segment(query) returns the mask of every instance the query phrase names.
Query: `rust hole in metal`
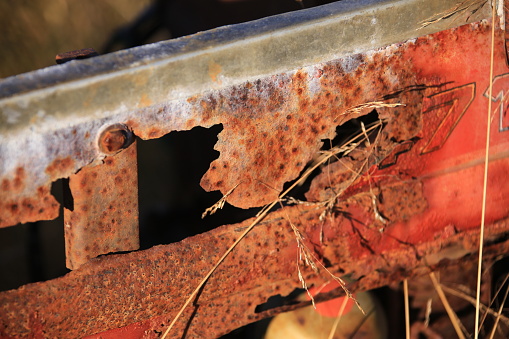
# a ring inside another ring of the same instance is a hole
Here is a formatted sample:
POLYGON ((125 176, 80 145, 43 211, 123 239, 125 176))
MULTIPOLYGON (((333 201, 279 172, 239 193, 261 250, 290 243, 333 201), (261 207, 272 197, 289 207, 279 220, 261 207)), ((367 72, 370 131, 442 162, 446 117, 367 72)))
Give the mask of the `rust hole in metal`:
MULTIPOLYGON (((54 220, 45 220, 20 224, 10 227, 0 228, 0 237, 2 246, 0 246, 0 270, 4 273, 0 282, 0 291, 14 289, 26 284, 57 278, 63 276, 70 271, 65 268, 64 233, 62 212, 54 220)), ((61 180, 52 181, 51 188, 48 194, 60 203, 62 198, 61 180)), ((45 213, 39 209, 38 213, 45 213)))
POLYGON ((295 288, 291 293, 286 296, 282 296, 281 294, 274 295, 268 298, 266 302, 261 304, 257 305, 255 309, 255 313, 259 313, 284 306, 298 304, 302 301, 297 300, 298 295, 299 296, 306 291, 301 288, 295 288))
POLYGON ((173 243, 194 235, 205 232, 221 225, 240 222, 254 215, 257 209, 251 209, 245 210, 226 204, 223 210, 202 219, 202 213, 221 198, 222 194, 218 191, 212 192, 206 192, 199 184, 201 178, 210 167, 213 160, 218 158, 219 153, 213 149, 217 141, 217 136, 223 129, 222 125, 215 125, 209 128, 197 127, 189 131, 172 132, 161 138, 150 140, 139 140, 138 145, 139 191, 140 225, 140 244, 142 249, 161 244, 173 243))
MULTIPOLYGON (((327 139, 323 140, 324 144, 321 149, 322 151, 331 149, 332 147, 341 146, 351 138, 362 133, 362 123, 367 128, 371 125, 380 121, 380 117, 375 108, 371 112, 363 116, 353 119, 349 120, 341 125, 337 126, 336 131, 336 136, 333 140, 327 139)), ((369 132, 370 141, 373 142, 375 137, 379 130, 369 132)))
MULTIPOLYGON (((376 123, 380 122, 379 113, 374 109, 372 112, 358 118, 352 119, 336 127, 336 137, 332 139, 323 139, 323 144, 317 156, 322 152, 327 151, 335 147, 339 147, 345 144, 349 139, 362 133, 362 124, 367 128, 376 123)), ((324 167, 338 161, 340 159, 351 161, 349 157, 343 158, 341 154, 338 154, 336 158, 331 158, 328 162, 315 170, 308 176, 304 182, 293 190, 290 194, 293 198, 300 200, 307 201, 309 200, 314 201, 314 199, 309 199, 307 194, 315 177, 317 177, 322 171, 324 167)), ((303 173, 307 171, 308 166, 306 166, 299 176, 295 180, 288 182, 284 185, 284 190, 291 186, 294 182, 302 177, 303 173)), ((377 134, 381 133, 381 129, 377 129, 368 133, 371 143, 375 139, 377 134)), ((382 130, 384 124, 382 122, 382 130)), ((314 160, 310 162, 312 164, 314 160)), ((337 180, 341 180, 339 177, 337 180)))

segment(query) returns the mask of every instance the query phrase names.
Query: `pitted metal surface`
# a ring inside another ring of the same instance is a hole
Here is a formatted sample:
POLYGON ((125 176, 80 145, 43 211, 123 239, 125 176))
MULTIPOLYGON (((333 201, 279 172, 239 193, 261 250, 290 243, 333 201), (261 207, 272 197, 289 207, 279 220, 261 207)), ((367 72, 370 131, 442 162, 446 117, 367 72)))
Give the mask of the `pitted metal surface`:
POLYGON ((468 10, 423 28, 423 21, 456 5, 454 1, 345 1, 238 25, 221 28, 176 40, 149 45, 91 59, 75 61, 6 79, 0 82, 0 181, 2 185, 0 226, 9 226, 17 223, 55 218, 58 212, 57 203, 48 192, 51 182, 71 175, 103 156, 95 141, 103 126, 125 122, 141 139, 157 138, 172 131, 223 123, 226 127, 216 148, 224 153, 205 178, 202 183, 207 190, 220 190, 224 193, 241 182, 229 202, 240 207, 260 206, 274 197, 284 182, 292 180, 320 145, 320 139, 333 137, 334 126, 348 119, 345 115, 335 122, 334 118, 351 104, 361 103, 383 88, 383 96, 412 82, 412 64, 386 64, 394 51, 388 49, 366 53, 370 50, 489 16, 484 7, 472 14, 468 10), (276 188, 271 191, 259 183, 256 173, 266 158, 250 150, 250 139, 257 141, 269 136, 264 144, 274 148, 294 138, 290 133, 306 133, 306 142, 280 151, 293 159, 289 164, 275 163, 286 168, 262 169, 268 184, 276 188), (373 77, 356 93, 356 85, 341 81, 358 81, 360 76, 373 77), (242 162, 234 159, 243 152, 250 157, 242 162), (337 93, 331 92, 333 84, 346 89, 337 93), (228 147, 227 142, 240 145, 238 150, 228 147), (253 125, 259 120, 275 126, 253 125), (235 129, 234 123, 240 124, 249 130, 235 129), (256 195, 239 194, 260 189, 256 195), (254 139, 244 133, 257 133, 254 139), (283 172, 276 178, 275 170, 283 172), (277 140, 278 132, 285 136, 277 140), (265 102, 263 107, 254 107, 265 102))
MULTIPOLYGON (((216 148, 221 153, 200 182, 205 189, 226 192, 238 185, 227 201, 241 207, 259 206, 278 199, 283 184, 297 177, 309 162, 318 155, 324 139, 333 139, 336 126, 371 112, 372 108, 349 110, 372 101, 401 105, 375 108, 378 115, 384 122, 376 140, 359 146, 355 151, 320 168, 321 172, 312 179, 304 202, 271 213, 251 231, 218 268, 171 332, 169 337, 213 338, 243 325, 303 304, 259 311, 272 295, 286 296, 302 285, 298 278, 298 248, 292 225, 301 232, 311 253, 334 274, 349 278, 349 291, 369 289, 427 273, 460 260, 475 261, 479 234, 484 147, 487 99, 494 102, 490 174, 487 189, 492 200, 487 207, 485 259, 489 261, 508 251, 509 183, 505 178, 509 168, 509 123, 503 114, 509 73, 505 60, 505 33, 497 26, 495 38, 494 96, 485 95, 488 85, 490 25, 482 21, 369 51, 323 60, 278 72, 233 81, 226 65, 211 57, 202 60, 203 84, 213 84, 212 89, 197 93, 165 91, 165 96, 136 89, 162 86, 154 73, 165 61, 139 66, 140 75, 116 74, 124 83, 118 92, 131 93, 136 104, 104 111, 72 123, 80 128, 58 127, 48 135, 55 147, 47 150, 52 163, 42 167, 47 176, 30 182, 45 187, 47 179, 68 175, 100 157, 97 141, 104 125, 123 123, 144 139, 157 138, 171 131, 224 124, 216 148), (66 157, 68 150, 59 145, 68 139, 67 147, 81 155, 77 158, 66 157), (322 204, 332 198, 330 206, 322 204)), ((224 226, 174 244, 157 246, 143 251, 96 258, 64 277, 0 293, 0 337, 89 337, 94 338, 133 337, 155 338, 161 335, 197 284, 252 220, 224 226)), ((98 82, 86 83, 90 108, 103 104, 109 94, 107 76, 103 74, 98 82)), ((16 197, 32 194, 30 186, 24 191, 22 178, 31 177, 19 169, 17 178, 6 174, 4 185, 18 189, 16 197)), ((309 286, 331 279, 327 274, 316 275, 309 267, 299 266, 309 286)), ((1 220, 4 227, 18 220, 15 212, 1 220)), ((2 168, 16 168, 16 157, 2 168)), ((81 81, 72 82, 78 94, 81 81)), ((404 5, 414 2, 386 2, 404 5)), ((338 288, 335 295, 344 293, 338 288)))

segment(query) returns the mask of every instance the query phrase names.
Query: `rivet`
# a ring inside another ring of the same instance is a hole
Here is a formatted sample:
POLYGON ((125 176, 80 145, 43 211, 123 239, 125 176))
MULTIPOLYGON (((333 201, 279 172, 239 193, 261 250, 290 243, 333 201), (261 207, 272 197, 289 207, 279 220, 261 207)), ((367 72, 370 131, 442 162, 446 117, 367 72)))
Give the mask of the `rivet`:
POLYGON ((106 127, 101 133, 98 142, 99 148, 103 153, 108 154, 114 154, 123 149, 127 148, 134 140, 134 136, 132 132, 126 125, 120 124, 116 124, 106 127))

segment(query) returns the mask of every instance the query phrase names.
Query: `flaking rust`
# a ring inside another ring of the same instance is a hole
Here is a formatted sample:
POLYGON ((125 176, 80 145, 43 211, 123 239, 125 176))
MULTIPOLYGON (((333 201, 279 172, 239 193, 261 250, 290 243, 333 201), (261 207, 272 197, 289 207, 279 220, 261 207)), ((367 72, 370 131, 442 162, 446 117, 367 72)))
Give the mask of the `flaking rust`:
POLYGON ((62 178, 66 178, 75 173, 81 168, 89 164, 90 160, 101 156, 95 144, 94 135, 105 122, 96 120, 95 122, 56 130, 43 136, 37 130, 35 126, 33 132, 22 137, 10 140, 5 146, 4 153, 5 158, 0 159, 3 171, 0 177, 0 227, 12 226, 18 223, 33 222, 41 220, 48 220, 56 218, 59 212, 59 204, 50 192, 52 182, 62 178), (41 165, 36 161, 27 157, 18 156, 26 149, 32 148, 35 141, 42 147, 41 157, 46 157, 52 160, 42 168, 36 167, 34 170, 34 164, 41 165), (37 175, 32 174, 35 169, 38 171, 37 175))
POLYGON ((76 269, 93 257, 114 252, 130 251, 139 249, 138 208, 138 188, 136 143, 131 144, 128 148, 118 153, 121 147, 127 139, 122 138, 123 134, 118 135, 118 126, 113 126, 113 136, 106 136, 114 140, 107 143, 109 153, 117 153, 104 159, 102 164, 84 168, 76 174, 70 177, 69 183, 72 196, 70 200, 72 204, 64 209, 64 224, 66 251, 66 266, 71 269, 76 269))
MULTIPOLYGON (((227 114, 221 121, 224 128, 215 147, 221 154, 212 164, 200 183, 207 190, 219 190, 223 193, 240 184, 228 198, 228 202, 235 206, 245 208, 264 205, 276 199, 285 182, 296 178, 321 147, 324 139, 333 139, 336 127, 351 119, 369 113, 371 108, 352 112, 347 109, 369 102, 381 99, 384 93, 393 93, 417 83, 411 63, 401 59, 400 52, 388 49, 370 54, 356 55, 322 65, 264 79, 233 88, 227 92, 213 93, 193 103, 198 115, 211 118, 227 114)), ((423 92, 403 92, 386 102, 399 103, 405 106, 391 108, 389 113, 385 107, 380 109, 381 116, 391 116, 389 123, 400 127, 391 127, 394 140, 405 140, 415 135, 420 129, 420 104, 423 92)), ((387 139, 384 148, 388 153, 394 143, 387 139)))
POLYGON ((5 197, 0 204, 0 210, 2 215, 0 217, 0 225, 5 226, 13 225, 17 223, 21 223, 40 220, 47 220, 57 218, 59 211, 59 205, 55 198, 51 195, 49 186, 41 186, 36 189, 36 194, 34 197, 31 192, 25 197, 21 194, 16 194, 20 170, 15 177, 11 180, 4 178, 1 187, 5 197), (15 196, 7 196, 11 194, 15 196))
MULTIPOLYGON (((7 176, 0 181, 0 227, 15 224, 19 222, 28 222, 32 221, 53 219, 57 217, 59 212, 59 204, 50 192, 50 184, 37 187, 35 196, 32 196, 30 187, 33 183, 33 178, 28 177, 23 166, 18 166, 14 172, 14 177, 10 178, 7 176)), ((61 174, 66 172, 68 168, 73 166, 74 162, 69 156, 65 158, 57 158, 45 169, 45 173, 51 178, 58 178, 61 174)))
MULTIPOLYGON (((290 227, 290 221, 305 235, 307 243, 318 259, 330 263, 327 268, 335 274, 349 274, 353 282, 347 286, 352 292, 381 286, 405 277, 417 276, 431 271, 424 258, 434 254, 438 261, 447 258, 439 255, 440 249, 449 246, 463 247, 465 261, 474 256, 479 233, 474 229, 456 234, 447 227, 435 232, 433 241, 420 242, 420 228, 408 228, 409 219, 419 220, 419 215, 415 214, 398 228, 408 230, 405 237, 382 233, 366 224, 374 215, 368 211, 358 215, 355 206, 343 206, 344 212, 356 213, 357 219, 344 217, 328 218, 324 222, 318 221, 319 209, 300 206, 291 206, 271 214, 267 220, 254 229, 223 263, 205 286, 195 304, 186 311, 171 333, 171 337, 180 337, 186 331, 186 338, 215 338, 243 325, 301 305, 262 310, 258 306, 264 304, 272 295, 286 296, 301 285, 297 277, 297 248, 294 235, 290 227), (322 243, 319 235, 323 229, 324 235, 322 243)), ((0 337, 29 337, 41 335, 48 337, 70 337, 115 338, 124 333, 143 333, 137 337, 157 338, 166 328, 199 280, 252 220, 247 220, 239 224, 224 226, 174 244, 159 246, 143 251, 97 258, 64 277, 50 281, 28 285, 20 289, 0 293, 0 337)), ((509 230, 509 223, 505 220, 489 225, 486 236, 494 241, 486 248, 486 257, 491 258, 508 249, 509 245, 503 234, 509 230)), ((300 267, 309 286, 332 279, 325 273, 317 277, 310 267, 300 267)))

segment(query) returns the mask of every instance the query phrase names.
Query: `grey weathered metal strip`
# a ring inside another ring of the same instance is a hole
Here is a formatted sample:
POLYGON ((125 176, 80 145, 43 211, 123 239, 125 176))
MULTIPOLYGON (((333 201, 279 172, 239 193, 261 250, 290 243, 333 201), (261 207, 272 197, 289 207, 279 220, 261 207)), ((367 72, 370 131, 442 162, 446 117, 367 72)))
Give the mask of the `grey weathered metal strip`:
POLYGON ((182 98, 213 88, 217 89, 265 75, 278 73, 309 65, 334 59, 349 54, 362 52, 449 28, 488 17, 487 5, 472 15, 468 10, 423 28, 421 22, 439 13, 444 13, 456 6, 458 0, 390 0, 386 1, 368 0, 349 0, 300 11, 283 14, 246 23, 224 27, 182 38, 139 47, 87 60, 81 60, 28 73, 0 81, 0 134, 5 137, 14 135, 19 129, 40 127, 54 129, 56 123, 69 123, 65 118, 95 119, 110 116, 114 110, 125 110, 138 106, 144 95, 153 103, 182 98), (94 93, 96 83, 101 85, 103 93, 94 93), (137 83, 131 79, 140 79, 137 83))

